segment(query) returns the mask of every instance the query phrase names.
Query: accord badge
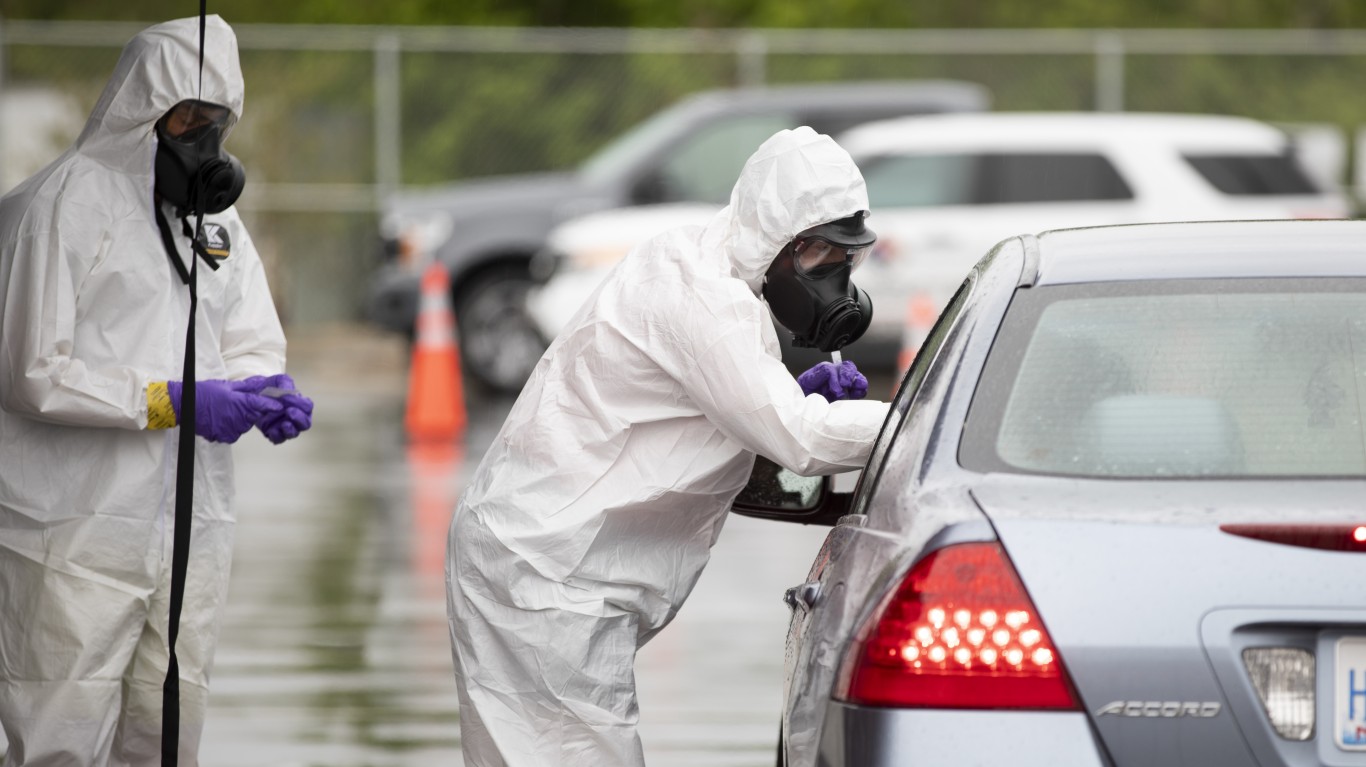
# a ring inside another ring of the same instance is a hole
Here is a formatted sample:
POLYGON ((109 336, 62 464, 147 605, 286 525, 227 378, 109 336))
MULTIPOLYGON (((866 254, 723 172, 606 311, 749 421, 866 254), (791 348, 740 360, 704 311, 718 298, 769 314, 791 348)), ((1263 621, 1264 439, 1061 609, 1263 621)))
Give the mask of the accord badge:
POLYGON ((1118 716, 1140 718, 1179 718, 1184 717, 1207 718, 1217 716, 1221 709, 1221 704, 1216 702, 1171 701, 1114 701, 1096 710, 1096 716, 1118 716))

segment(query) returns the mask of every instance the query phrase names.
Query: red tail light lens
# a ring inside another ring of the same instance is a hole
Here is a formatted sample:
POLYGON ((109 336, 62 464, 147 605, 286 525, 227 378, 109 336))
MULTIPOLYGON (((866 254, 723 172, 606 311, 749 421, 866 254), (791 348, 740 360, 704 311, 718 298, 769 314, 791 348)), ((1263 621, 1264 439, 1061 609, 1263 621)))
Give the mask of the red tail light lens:
POLYGON ((931 553, 916 564, 898 588, 874 614, 846 658, 837 697, 848 702, 876 706, 993 709, 1078 709, 1078 705, 1059 655, 1002 547, 996 542, 951 545, 931 553))

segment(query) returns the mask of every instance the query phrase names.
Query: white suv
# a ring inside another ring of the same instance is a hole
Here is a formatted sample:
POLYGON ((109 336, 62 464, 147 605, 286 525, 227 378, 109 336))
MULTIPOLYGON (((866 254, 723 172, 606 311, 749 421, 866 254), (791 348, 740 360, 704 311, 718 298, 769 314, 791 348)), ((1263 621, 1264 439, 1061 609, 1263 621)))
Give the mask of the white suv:
MULTIPOLYGON (((855 275, 855 282, 870 293, 875 307, 872 327, 849 353, 862 364, 887 364, 899 354, 903 369, 934 318, 973 264, 996 242, 1018 233, 1094 225, 1172 221, 1347 217, 1351 213, 1347 195, 1311 179, 1293 153, 1290 140, 1281 130, 1251 119, 1224 116, 1117 113, 986 113, 903 118, 864 124, 837 137, 860 165, 868 186, 873 215, 869 222, 880 238, 872 256, 855 275)), ((671 226, 703 222, 717 209, 690 205, 604 211, 567 222, 550 234, 548 254, 540 260, 549 279, 531 298, 531 312, 549 339, 556 334, 614 262, 640 241, 671 226)))

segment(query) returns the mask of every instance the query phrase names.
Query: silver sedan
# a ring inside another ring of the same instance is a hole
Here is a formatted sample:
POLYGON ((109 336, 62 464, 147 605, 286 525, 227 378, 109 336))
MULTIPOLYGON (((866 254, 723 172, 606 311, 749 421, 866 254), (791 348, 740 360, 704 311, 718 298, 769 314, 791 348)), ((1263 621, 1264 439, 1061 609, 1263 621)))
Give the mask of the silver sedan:
POLYGON ((1303 221, 1142 225, 1058 231, 1006 240, 977 265, 947 307, 907 375, 853 497, 832 493, 828 481, 760 470, 734 510, 749 515, 834 526, 804 583, 792 588, 780 765, 1248 765, 1366 766, 1366 221, 1303 221))

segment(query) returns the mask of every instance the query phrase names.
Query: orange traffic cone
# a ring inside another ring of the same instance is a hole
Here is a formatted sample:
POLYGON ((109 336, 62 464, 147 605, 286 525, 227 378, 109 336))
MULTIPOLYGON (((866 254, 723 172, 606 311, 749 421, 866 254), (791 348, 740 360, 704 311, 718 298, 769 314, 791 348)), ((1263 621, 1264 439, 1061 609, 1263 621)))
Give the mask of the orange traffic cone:
POLYGON ((445 267, 439 263, 432 263, 423 274, 415 341, 410 369, 409 387, 405 426, 412 441, 452 440, 462 434, 467 424, 453 314, 449 302, 449 280, 445 267))
POLYGON ((913 295, 908 302, 903 326, 902 345, 898 359, 896 381, 900 382, 912 364, 920 348, 936 321, 940 308, 930 294, 921 292, 913 295))

